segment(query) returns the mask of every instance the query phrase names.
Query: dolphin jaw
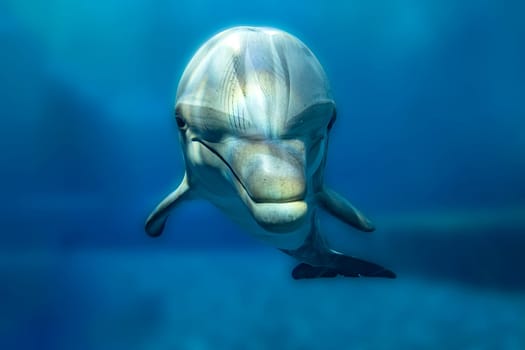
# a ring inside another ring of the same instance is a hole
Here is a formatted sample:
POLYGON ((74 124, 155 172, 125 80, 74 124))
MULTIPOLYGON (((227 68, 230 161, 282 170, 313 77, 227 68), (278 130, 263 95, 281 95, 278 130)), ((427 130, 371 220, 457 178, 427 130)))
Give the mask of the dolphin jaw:
POLYGON ((305 192, 295 198, 279 198, 265 199, 256 197, 254 198, 247 188, 235 174, 233 171, 232 174, 231 179, 241 199, 248 208, 251 214, 258 225, 266 231, 280 234, 293 232, 303 225, 308 213, 308 206, 305 200, 305 192))
POLYGON ((278 203, 252 203, 250 210, 256 222, 265 230, 274 233, 287 233, 297 230, 304 222, 307 215, 308 207, 305 201, 295 201, 294 202, 278 203))
POLYGON ((304 224, 305 220, 308 215, 308 206, 306 201, 300 200, 284 202, 258 202, 254 201, 241 183, 234 177, 233 182, 241 199, 248 208, 251 214, 258 225, 266 231, 279 234, 288 233, 295 231, 304 224))
MULTIPOLYGON (((308 215, 308 206, 305 200, 306 196, 306 188, 298 191, 296 195, 292 197, 280 198, 276 195, 269 198, 254 196, 252 194, 234 169, 221 153, 206 142, 196 137, 194 137, 190 140, 199 144, 216 156, 225 167, 223 170, 228 174, 229 181, 232 183, 242 201, 246 206, 257 224, 266 231, 270 233, 277 233, 281 234, 296 231, 300 226, 304 224, 305 219, 308 215)), ((301 187, 296 184, 292 183, 291 185, 301 187)))

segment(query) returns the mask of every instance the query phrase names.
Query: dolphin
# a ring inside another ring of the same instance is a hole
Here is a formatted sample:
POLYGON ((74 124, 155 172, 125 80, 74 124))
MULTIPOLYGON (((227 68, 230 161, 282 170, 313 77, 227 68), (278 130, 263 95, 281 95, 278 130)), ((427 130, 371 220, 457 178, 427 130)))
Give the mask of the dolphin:
POLYGON ((326 75, 318 60, 306 45, 297 38, 283 31, 273 28, 244 26, 231 28, 218 33, 200 47, 187 66, 178 85, 174 114, 185 163, 185 174, 179 186, 158 204, 146 221, 145 230, 153 238, 163 233, 168 215, 180 204, 191 199, 206 199, 257 238, 270 244, 301 262, 291 271, 294 279, 343 276, 352 277, 362 276, 395 278, 395 274, 382 266, 343 254, 331 248, 320 230, 318 211, 323 210, 356 229, 367 232, 375 230, 373 224, 345 198, 325 185, 323 180, 329 135, 336 119, 336 110, 326 75))

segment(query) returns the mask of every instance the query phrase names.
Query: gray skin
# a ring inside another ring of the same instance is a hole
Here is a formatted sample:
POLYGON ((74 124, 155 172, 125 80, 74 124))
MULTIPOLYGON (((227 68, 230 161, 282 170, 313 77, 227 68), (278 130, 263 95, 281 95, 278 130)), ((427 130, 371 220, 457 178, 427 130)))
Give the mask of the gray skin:
POLYGON ((394 273, 376 264, 344 255, 330 248, 319 230, 317 210, 324 210, 358 230, 370 232, 375 229, 367 218, 339 194, 325 186, 323 180, 329 134, 336 117, 335 106, 326 76, 320 64, 313 54, 301 41, 287 33, 273 28, 235 27, 215 35, 200 48, 185 69, 178 88, 175 107, 175 115, 185 162, 186 172, 179 186, 158 205, 146 221, 146 232, 155 238, 163 232, 168 215, 178 204, 191 199, 206 199, 257 238, 267 242, 302 262, 291 272, 294 279, 337 276, 353 276, 395 277, 394 273))

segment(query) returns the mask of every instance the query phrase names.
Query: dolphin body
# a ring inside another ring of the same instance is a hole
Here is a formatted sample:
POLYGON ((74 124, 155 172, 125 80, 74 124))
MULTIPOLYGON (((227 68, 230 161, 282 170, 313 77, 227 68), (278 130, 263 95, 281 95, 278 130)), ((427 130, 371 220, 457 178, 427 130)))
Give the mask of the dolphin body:
POLYGON ((178 87, 175 108, 175 116, 185 161, 186 171, 180 185, 159 204, 147 219, 145 229, 154 238, 162 233, 169 213, 186 200, 202 198, 208 200, 254 236, 273 245, 302 262, 291 271, 294 279, 342 276, 356 277, 361 276, 395 278, 395 274, 379 265, 342 254, 330 248, 319 229, 317 210, 324 210, 358 230, 370 232, 375 229, 367 218, 338 193, 325 186, 323 180, 329 133, 336 118, 335 104, 323 69, 313 53, 296 37, 277 29, 258 27, 235 27, 215 35, 200 48, 186 67, 178 87))

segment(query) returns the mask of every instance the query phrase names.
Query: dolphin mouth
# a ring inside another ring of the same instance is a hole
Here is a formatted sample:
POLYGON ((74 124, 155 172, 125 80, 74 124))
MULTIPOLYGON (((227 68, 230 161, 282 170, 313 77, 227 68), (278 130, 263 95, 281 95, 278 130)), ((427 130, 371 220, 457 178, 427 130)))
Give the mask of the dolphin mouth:
POLYGON ((270 232, 277 233, 284 233, 294 231, 300 227, 306 219, 308 211, 308 205, 304 200, 306 196, 304 191, 296 193, 296 195, 284 197, 260 198, 253 196, 247 186, 231 164, 213 147, 206 142, 198 138, 193 138, 192 141, 199 143, 221 160, 229 170, 232 175, 235 188, 257 223, 264 229, 270 232))
POLYGON ((292 195, 282 196, 273 196, 270 198, 265 198, 262 196, 254 196, 252 192, 245 183, 242 178, 230 163, 223 155, 207 142, 204 141, 198 138, 193 138, 192 141, 200 143, 202 145, 217 157, 227 166, 237 183, 239 184, 249 197, 252 202, 257 203, 274 204, 289 203, 299 201, 303 201, 305 198, 305 191, 296 191, 292 195))
POLYGON ((249 197, 253 202, 258 203, 258 201, 250 196, 250 193, 246 187, 244 183, 236 172, 227 160, 214 148, 204 141, 197 138, 193 138, 192 141, 200 143, 202 145, 220 159, 228 168, 238 184, 241 186, 244 191, 249 197))

